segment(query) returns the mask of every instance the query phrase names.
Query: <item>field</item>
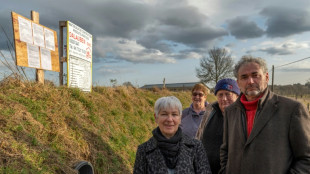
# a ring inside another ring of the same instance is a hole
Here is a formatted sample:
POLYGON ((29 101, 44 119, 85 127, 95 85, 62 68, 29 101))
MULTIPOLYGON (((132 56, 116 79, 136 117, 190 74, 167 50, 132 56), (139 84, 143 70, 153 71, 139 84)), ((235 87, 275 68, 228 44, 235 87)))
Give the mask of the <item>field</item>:
MULTIPOLYGON (((35 83, 24 83, 15 79, 8 79, 0 83, 0 173, 12 174, 19 173, 64 173, 68 174, 77 172, 72 168, 77 162, 82 160, 89 161, 94 167, 95 173, 102 174, 132 173, 137 146, 151 137, 151 131, 156 127, 153 114, 153 109, 156 99, 162 96, 174 95, 180 99, 184 108, 189 106, 191 102, 190 91, 186 91, 174 92, 166 90, 158 90, 149 91, 126 86, 110 87, 94 87, 92 93, 85 93, 75 89, 64 87, 57 87, 52 84, 43 85, 35 83)), ((305 95, 296 99, 307 105, 310 101, 310 95, 305 95)), ((211 102, 215 101, 215 95, 208 95, 208 101, 211 102)), ((288 96, 294 99, 295 96, 288 96)))
MULTIPOLYGON (((123 86, 113 88, 109 87, 95 87, 91 93, 86 93, 82 92, 77 89, 69 89, 65 87, 56 87, 51 84, 47 85, 42 85, 34 83, 23 83, 17 80, 11 79, 1 82, 0 92, 0 173, 12 174, 19 173, 77 173, 72 168, 77 162, 82 160, 89 161, 94 167, 96 173, 104 174, 127 173, 132 173, 136 150, 137 146, 151 137, 151 132, 156 126, 154 120, 153 111, 154 103, 160 96, 174 95, 180 99, 184 107, 188 107, 191 102, 190 91, 174 92, 165 90, 149 91, 123 86)), ((209 101, 215 101, 214 95, 207 96, 209 101)))

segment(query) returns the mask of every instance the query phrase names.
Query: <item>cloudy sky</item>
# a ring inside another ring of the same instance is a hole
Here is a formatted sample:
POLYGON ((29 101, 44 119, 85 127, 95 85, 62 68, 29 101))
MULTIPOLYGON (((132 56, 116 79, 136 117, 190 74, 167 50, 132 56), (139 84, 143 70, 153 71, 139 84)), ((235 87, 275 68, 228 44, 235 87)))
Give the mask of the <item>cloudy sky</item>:
MULTIPOLYGON (((208 56, 207 51, 212 47, 227 48, 236 63, 244 55, 258 56, 266 59, 270 70, 273 64, 276 67, 290 63, 310 56, 310 0, 262 0, 258 1, 242 0, 86 0, 55 0, 51 1, 43 0, 8 0, 0 3, 0 24, 12 39, 12 33, 11 10, 30 19, 30 10, 39 11, 41 24, 58 32, 59 21, 70 21, 84 29, 93 35, 93 85, 111 86, 110 79, 116 79, 118 84, 130 81, 133 85, 141 87, 146 84, 153 84, 162 83, 164 78, 169 83, 193 82, 198 81, 195 70, 199 65, 201 57, 208 56)), ((285 66, 280 67, 275 70, 275 84, 290 84, 299 83, 303 84, 310 80, 310 58, 305 60, 285 66)), ((1 30, 0 39, 0 49, 5 52, 7 42, 1 30)), ((58 73, 52 72, 46 72, 46 77, 58 83, 58 73)))

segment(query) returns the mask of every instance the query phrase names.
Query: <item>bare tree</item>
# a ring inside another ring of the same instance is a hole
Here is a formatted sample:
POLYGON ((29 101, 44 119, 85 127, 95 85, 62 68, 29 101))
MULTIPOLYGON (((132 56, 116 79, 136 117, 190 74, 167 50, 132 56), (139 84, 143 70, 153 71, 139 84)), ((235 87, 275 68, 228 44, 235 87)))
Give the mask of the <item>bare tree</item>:
POLYGON ((206 83, 217 83, 217 81, 222 79, 225 78, 232 77, 233 75, 233 61, 230 54, 228 52, 225 48, 213 48, 208 51, 208 53, 209 57, 203 57, 200 61, 200 68, 196 68, 196 75, 200 80, 201 82, 206 83))
POLYGON ((124 86, 130 87, 128 86, 133 87, 134 87, 131 82, 127 81, 123 83, 123 87, 124 86))

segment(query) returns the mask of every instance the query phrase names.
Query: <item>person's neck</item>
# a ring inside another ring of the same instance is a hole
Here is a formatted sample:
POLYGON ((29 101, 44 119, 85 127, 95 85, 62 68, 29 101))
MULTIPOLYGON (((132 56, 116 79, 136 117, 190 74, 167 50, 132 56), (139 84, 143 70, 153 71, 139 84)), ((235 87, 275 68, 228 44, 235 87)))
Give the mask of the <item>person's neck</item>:
POLYGON ((245 96, 247 101, 251 102, 252 101, 257 100, 257 99, 262 97, 266 91, 266 88, 264 91, 259 94, 255 96, 249 96, 244 94, 245 96))
POLYGON ((196 113, 200 113, 201 111, 205 111, 205 105, 204 102, 202 106, 202 104, 194 105, 193 104, 193 108, 196 113))
POLYGON ((248 102, 249 100, 249 102, 252 101, 253 101, 259 98, 261 96, 245 96, 248 102))

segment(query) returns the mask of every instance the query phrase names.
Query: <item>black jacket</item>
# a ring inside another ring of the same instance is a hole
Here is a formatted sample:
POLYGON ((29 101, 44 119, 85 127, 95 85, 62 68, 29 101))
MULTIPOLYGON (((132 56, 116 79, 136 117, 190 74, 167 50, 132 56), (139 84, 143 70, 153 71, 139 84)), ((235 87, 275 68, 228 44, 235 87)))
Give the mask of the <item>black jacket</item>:
POLYGON ((223 141, 223 116, 221 110, 220 110, 218 102, 215 102, 207 107, 200 126, 197 133, 196 138, 201 140, 203 144, 206 151, 209 163, 213 174, 217 174, 221 168, 220 163, 220 147, 223 141))
MULTIPOLYGON (((189 137, 183 134, 180 144, 181 144, 178 160, 177 164, 175 168, 175 174, 211 174, 210 168, 208 162, 205 151, 201 142, 197 140, 189 138, 189 137)), ((168 169, 165 163, 164 157, 157 146, 157 140, 152 136, 148 141, 138 146, 134 168, 133 174, 168 174, 168 169)))

